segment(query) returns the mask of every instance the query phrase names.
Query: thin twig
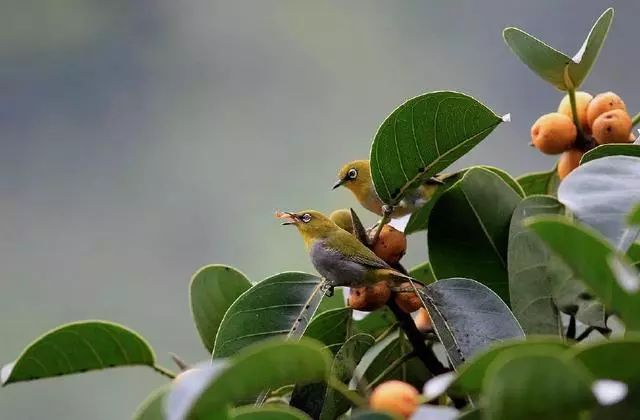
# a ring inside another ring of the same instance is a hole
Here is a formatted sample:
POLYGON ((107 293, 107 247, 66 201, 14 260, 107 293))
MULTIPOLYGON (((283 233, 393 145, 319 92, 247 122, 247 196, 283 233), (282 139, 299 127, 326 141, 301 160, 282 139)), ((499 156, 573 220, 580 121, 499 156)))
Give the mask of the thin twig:
POLYGON ((588 326, 580 335, 577 336, 575 340, 578 342, 579 342, 587 338, 595 329, 596 328, 592 326, 588 326))
POLYGON ((567 326, 566 338, 569 339, 573 340, 575 339, 576 329, 576 321, 575 316, 571 315, 569 321, 568 328, 567 326))
POLYGON ((640 113, 639 111, 632 119, 632 127, 634 127, 640 123, 640 113))
POLYGON ((190 365, 177 355, 178 354, 173 353, 169 353, 169 354, 171 358, 181 371, 184 371, 190 369, 190 365))
POLYGON ((379 335, 379 336, 375 338, 375 342, 376 344, 382 341, 386 338, 392 333, 394 332, 399 325, 396 321, 379 335))
POLYGON ((367 400, 360 395, 356 392, 348 388, 348 386, 343 383, 335 377, 331 376, 326 384, 341 394, 351 402, 355 406, 359 407, 363 407, 367 406, 367 400))
POLYGON ((153 365, 151 366, 155 371, 169 378, 174 379, 175 379, 177 375, 173 372, 168 369, 163 367, 159 365, 153 365))
POLYGON ((383 216, 378 225, 374 236, 370 244, 373 247, 377 242, 383 227, 391 220, 391 215, 393 212, 393 206, 384 205, 383 208, 383 216))

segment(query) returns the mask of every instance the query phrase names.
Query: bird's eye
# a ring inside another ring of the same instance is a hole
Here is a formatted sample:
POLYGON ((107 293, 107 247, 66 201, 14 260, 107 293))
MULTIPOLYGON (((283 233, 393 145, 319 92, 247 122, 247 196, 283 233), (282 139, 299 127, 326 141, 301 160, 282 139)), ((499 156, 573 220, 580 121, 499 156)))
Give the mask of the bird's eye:
POLYGON ((354 168, 352 168, 348 171, 347 176, 348 178, 353 180, 354 178, 355 180, 358 174, 357 170, 354 168))
POLYGON ((307 213, 306 213, 302 215, 301 220, 305 223, 309 223, 311 220, 311 215, 307 213))

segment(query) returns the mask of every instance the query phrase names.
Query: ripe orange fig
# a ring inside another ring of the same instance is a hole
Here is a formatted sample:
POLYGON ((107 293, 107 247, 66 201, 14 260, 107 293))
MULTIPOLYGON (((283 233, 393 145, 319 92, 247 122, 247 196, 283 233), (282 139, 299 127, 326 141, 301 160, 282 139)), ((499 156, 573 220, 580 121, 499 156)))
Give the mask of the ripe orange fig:
MULTIPOLYGON (((375 254, 389 264, 393 265, 398 263, 405 253, 407 246, 407 242, 405 234, 402 232, 389 225, 385 225, 382 229, 377 242, 373 245, 372 249, 375 254)), ((370 238, 372 241, 376 229, 372 229, 370 233, 370 238)))
POLYGON ((543 115, 535 122, 531 128, 531 133, 532 143, 537 149, 546 154, 558 154, 570 148, 576 139, 577 133, 577 129, 572 120, 567 115, 556 112, 543 115))
POLYGON ((558 160, 557 171, 560 180, 564 179, 569 173, 579 166, 580 160, 584 154, 581 150, 575 149, 571 149, 564 152, 563 153, 558 160))
POLYGON ((606 112, 601 115, 595 120, 592 128, 593 136, 598 144, 617 143, 628 143, 629 141, 632 127, 632 120, 625 110, 618 109, 606 112))
POLYGON ((587 111, 587 121, 589 126, 592 127, 598 117, 606 112, 617 109, 626 111, 626 106, 623 100, 616 94, 612 92, 604 92, 606 93, 601 93, 595 96, 589 104, 587 111))
POLYGON ((422 307, 422 303, 420 299, 413 290, 411 283, 407 282, 403 282, 399 287, 400 289, 409 291, 396 292, 394 299, 395 303, 406 313, 410 313, 414 312, 422 307))
POLYGON ((428 312, 424 307, 420 308, 414 321, 418 330, 424 333, 433 330, 432 321, 428 312))
POLYGON ((404 382, 396 380, 392 380, 383 383, 375 388, 370 397, 369 402, 372 409, 383 411, 395 414, 407 419, 416 411, 419 404, 419 393, 414 387, 404 382))
MULTIPOLYGON (((575 93, 576 105, 576 110, 578 115, 578 119, 581 125, 585 131, 590 132, 590 126, 587 119, 587 109, 589 104, 593 98, 593 96, 586 92, 579 91, 575 93)), ((572 112, 569 95, 567 93, 563 98, 558 107, 558 112, 564 114, 573 120, 572 112)))
POLYGON ((391 295, 391 291, 389 285, 383 281, 370 286, 368 286, 357 288, 351 288, 348 300, 348 306, 356 310, 370 312, 380 308, 388 301, 391 295))
POLYGON ((343 229, 353 234, 353 224, 350 209, 338 209, 331 213, 329 217, 334 223, 343 229))

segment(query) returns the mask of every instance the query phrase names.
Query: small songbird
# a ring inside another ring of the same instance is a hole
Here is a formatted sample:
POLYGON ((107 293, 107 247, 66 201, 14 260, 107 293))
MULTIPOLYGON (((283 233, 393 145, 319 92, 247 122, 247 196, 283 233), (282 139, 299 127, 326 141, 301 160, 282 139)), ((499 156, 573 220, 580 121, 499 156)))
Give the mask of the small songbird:
POLYGON ((313 264, 320 275, 326 279, 331 286, 338 286, 359 287, 371 285, 385 280, 392 286, 403 282, 412 281, 419 284, 416 280, 392 268, 372 251, 364 245, 353 235, 338 226, 327 217, 316 211, 308 210, 296 213, 290 212, 277 212, 276 217, 284 220, 283 225, 295 225, 302 237, 313 264))
MULTIPOLYGON (((333 187, 335 189, 343 185, 352 192, 360 204, 368 210, 380 216, 383 216, 383 208, 385 204, 379 198, 375 190, 371 174, 370 165, 368 160, 355 160, 344 165, 338 173, 338 180, 333 187)), ((423 206, 432 196, 435 191, 442 182, 437 176, 429 180, 414 190, 409 192, 398 205, 394 207, 391 217, 395 218, 400 217, 413 212, 418 208, 423 206)))

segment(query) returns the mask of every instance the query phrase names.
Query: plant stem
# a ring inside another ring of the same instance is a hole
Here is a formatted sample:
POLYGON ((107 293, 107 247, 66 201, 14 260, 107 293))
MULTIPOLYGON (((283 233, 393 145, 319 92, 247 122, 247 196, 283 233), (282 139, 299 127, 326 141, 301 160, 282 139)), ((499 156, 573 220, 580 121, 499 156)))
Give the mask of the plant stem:
POLYGON ((392 333, 393 333, 398 326, 399 324, 396 322, 390 326, 385 330, 377 337, 375 338, 375 342, 376 344, 380 342, 386 338, 392 333))
POLYGON ((586 138, 577 113, 577 106, 576 102, 575 89, 572 88, 568 90, 573 120, 573 121, 577 129, 579 138, 584 139, 586 138))
POLYGON ((337 391, 350 401, 354 405, 358 407, 367 407, 367 400, 356 392, 348 388, 348 386, 343 383, 335 377, 331 376, 327 382, 328 386, 332 388, 337 391))
POLYGON ((579 342, 587 338, 590 334, 592 332, 596 329, 592 326, 588 326, 579 336, 576 337, 576 341, 579 342))
POLYGON ((567 326, 566 338, 569 339, 573 340, 575 339, 576 329, 576 321, 575 316, 571 315, 569 321, 568 328, 567 326))
POLYGON ((177 355, 178 354, 173 353, 169 353, 169 354, 171 358, 181 371, 184 371, 190 369, 190 365, 177 355))
POLYGON ((372 246, 376 244, 377 242, 383 227, 391 220, 391 215, 393 211, 393 207, 391 206, 386 205, 384 206, 383 207, 383 216, 378 225, 373 239, 370 244, 372 246))
POLYGON ((374 387, 388 375, 404 363, 409 360, 415 356, 415 351, 410 351, 397 359, 392 363, 381 373, 374 379, 368 384, 368 390, 374 387))
POLYGON ((176 378, 177 375, 173 372, 168 369, 163 367, 155 364, 151 366, 155 371, 167 377, 172 379, 176 378))
POLYGON ((432 349, 426 346, 423 335, 419 332, 411 316, 399 308, 392 297, 387 303, 387 305, 396 317, 401 328, 402 328, 411 344, 416 357, 418 357, 429 371, 434 375, 439 375, 450 371, 444 367, 434 354, 432 349))
POLYGON ((640 113, 639 111, 632 119, 632 127, 634 127, 640 123, 640 113))

